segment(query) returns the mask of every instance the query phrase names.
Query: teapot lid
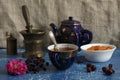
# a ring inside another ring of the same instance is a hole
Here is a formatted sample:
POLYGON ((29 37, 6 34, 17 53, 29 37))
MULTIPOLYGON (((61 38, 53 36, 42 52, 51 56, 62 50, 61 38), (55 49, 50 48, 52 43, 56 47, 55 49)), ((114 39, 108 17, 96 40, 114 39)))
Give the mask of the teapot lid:
POLYGON ((61 22, 63 26, 64 25, 80 25, 80 22, 76 20, 73 20, 73 17, 71 15, 68 20, 65 20, 61 22))

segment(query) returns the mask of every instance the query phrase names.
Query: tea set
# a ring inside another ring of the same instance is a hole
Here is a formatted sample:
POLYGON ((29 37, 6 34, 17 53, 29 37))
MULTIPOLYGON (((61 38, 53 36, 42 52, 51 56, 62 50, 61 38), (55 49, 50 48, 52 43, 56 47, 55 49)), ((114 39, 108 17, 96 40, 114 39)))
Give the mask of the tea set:
MULTIPOLYGON (((85 49, 81 46, 83 46, 90 43, 92 40, 93 36, 92 32, 88 30, 83 28, 80 23, 80 22, 76 20, 75 21, 71 15, 68 19, 61 22, 61 25, 58 30, 56 26, 54 23, 51 23, 50 25, 54 32, 50 31, 49 34, 48 34, 51 40, 54 44, 47 47, 47 52, 48 50, 49 57, 52 63, 57 69, 62 70, 68 69, 74 62, 74 61, 76 57, 77 52, 78 52, 82 49, 83 52, 86 53, 85 49), (74 50, 66 51, 62 51, 56 50, 61 48, 71 48, 74 50)), ((33 56, 42 57, 44 56, 44 51, 43 53, 42 47, 44 39, 44 35, 46 34, 45 30, 39 29, 33 29, 33 28, 30 22, 29 13, 27 6, 24 5, 22 8, 23 16, 25 20, 26 24, 26 30, 24 30, 20 32, 23 36, 24 37, 25 51, 23 54, 23 57, 29 57, 33 56)), ((115 46, 111 53, 117 48, 115 46)), ((86 58, 89 60, 91 60, 90 59, 86 58)), ((90 58, 90 54, 89 57, 90 58)), ((109 54, 109 51, 108 52, 109 54)))

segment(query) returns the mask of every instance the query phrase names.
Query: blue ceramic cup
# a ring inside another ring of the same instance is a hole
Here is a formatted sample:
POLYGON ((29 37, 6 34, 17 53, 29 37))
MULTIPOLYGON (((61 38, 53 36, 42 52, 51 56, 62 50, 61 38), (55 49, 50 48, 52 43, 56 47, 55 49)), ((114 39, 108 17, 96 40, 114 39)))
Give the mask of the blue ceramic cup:
POLYGON ((66 44, 62 43, 64 44, 57 44, 57 46, 58 50, 54 50, 54 45, 52 45, 48 46, 49 56, 50 59, 52 63, 56 68, 60 70, 64 70, 70 67, 73 63, 75 59, 77 51, 78 51, 78 46, 73 44, 66 44))

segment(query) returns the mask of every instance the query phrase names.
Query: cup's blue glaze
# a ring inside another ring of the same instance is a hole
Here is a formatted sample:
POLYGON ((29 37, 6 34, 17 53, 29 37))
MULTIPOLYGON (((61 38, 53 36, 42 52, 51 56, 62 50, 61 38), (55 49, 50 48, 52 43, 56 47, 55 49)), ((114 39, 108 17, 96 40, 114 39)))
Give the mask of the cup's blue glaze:
POLYGON ((62 70, 68 69, 73 63, 75 59, 77 53, 78 47, 77 45, 69 44, 57 44, 59 49, 60 47, 64 46, 62 47, 67 46, 68 46, 72 48, 74 50, 70 51, 65 52, 67 51, 63 52, 65 51, 53 51, 54 47, 53 46, 55 45, 51 46, 53 45, 48 46, 49 56, 50 59, 52 63, 57 69, 62 70), (60 45, 60 46, 59 47, 59 45, 60 45), (51 49, 51 47, 52 47, 52 48, 51 49))
MULTIPOLYGON (((57 53, 51 52, 49 55, 49 57, 51 61, 56 68, 60 70, 64 70, 70 67, 73 63, 75 59, 75 56, 66 58, 61 57, 60 54, 60 53, 55 52, 57 53)), ((61 52, 61 54, 62 54, 62 53, 61 52)))
POLYGON ((61 25, 59 29, 56 29, 58 28, 54 25, 56 24, 51 23, 50 25, 53 29, 53 31, 55 35, 56 39, 58 43, 72 43, 78 45, 80 47, 82 45, 90 43, 92 40, 92 32, 88 30, 83 28, 80 23, 79 21, 73 20, 72 16, 71 18, 70 16, 69 19, 61 22, 61 25))

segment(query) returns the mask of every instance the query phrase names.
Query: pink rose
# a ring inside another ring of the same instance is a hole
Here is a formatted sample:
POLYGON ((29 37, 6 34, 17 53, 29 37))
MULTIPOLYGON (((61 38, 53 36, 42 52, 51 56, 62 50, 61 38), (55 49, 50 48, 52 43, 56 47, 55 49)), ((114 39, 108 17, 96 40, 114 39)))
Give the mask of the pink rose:
POLYGON ((25 74, 27 70, 27 66, 25 62, 21 60, 11 59, 13 60, 11 60, 6 64, 6 68, 9 73, 14 74, 25 74))

